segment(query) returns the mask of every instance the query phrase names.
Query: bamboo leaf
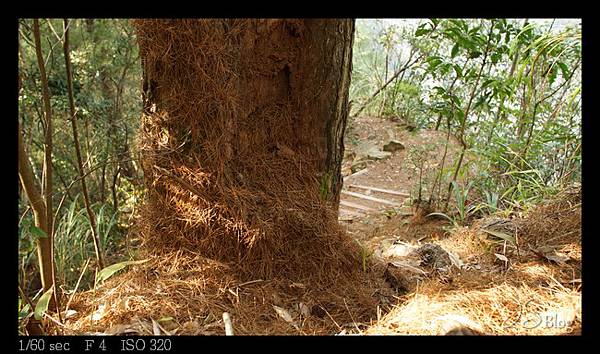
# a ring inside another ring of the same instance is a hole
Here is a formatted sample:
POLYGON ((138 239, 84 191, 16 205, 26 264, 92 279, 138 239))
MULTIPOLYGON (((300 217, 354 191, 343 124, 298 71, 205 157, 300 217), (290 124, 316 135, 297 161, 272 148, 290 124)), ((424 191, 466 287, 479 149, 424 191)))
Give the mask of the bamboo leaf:
POLYGON ((40 228, 33 225, 30 228, 30 232, 34 237, 39 238, 47 238, 48 236, 46 232, 40 228))
MULTIPOLYGON (((25 318, 29 314, 31 309, 29 304, 26 304, 22 309, 19 303, 19 319, 21 319, 25 318)), ((20 298, 19 301, 20 303, 20 298)))
POLYGON ((565 63, 561 62, 557 62, 556 64, 558 65, 561 70, 561 71, 563 78, 568 78, 569 76, 570 75, 568 66, 565 63))
POLYGON ((458 225, 455 220, 450 217, 447 215, 443 213, 439 212, 435 212, 430 214, 426 215, 426 217, 435 216, 439 216, 445 218, 450 221, 453 225, 458 226, 458 225))
POLYGON ((458 54, 459 48, 460 48, 459 43, 456 43, 453 47, 451 51, 451 57, 453 58, 458 54))
POLYGON ((130 265, 136 264, 140 264, 145 262, 149 260, 141 260, 139 261, 126 261, 114 264, 106 267, 99 272, 96 278, 96 283, 99 283, 105 281, 117 272, 121 270, 130 265))
POLYGON ((515 243, 515 239, 514 237, 502 232, 498 231, 483 229, 482 230, 482 231, 499 238, 505 240, 514 244, 515 243))
POLYGON ((43 314, 47 311, 51 297, 53 292, 53 288, 50 288, 41 296, 36 305, 35 309, 34 316, 36 320, 41 320, 43 314))

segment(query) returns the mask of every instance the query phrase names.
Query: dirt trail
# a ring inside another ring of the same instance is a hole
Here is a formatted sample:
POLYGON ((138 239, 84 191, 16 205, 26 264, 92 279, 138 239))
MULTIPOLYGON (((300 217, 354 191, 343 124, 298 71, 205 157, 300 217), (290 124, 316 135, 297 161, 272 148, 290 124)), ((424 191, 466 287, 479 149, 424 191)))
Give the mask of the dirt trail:
MULTIPOLYGON (((409 164, 405 161, 408 153, 412 148, 431 144, 436 159, 428 162, 431 166, 441 161, 447 136, 443 131, 409 131, 403 123, 375 117, 359 117, 354 120, 346 136, 346 152, 343 164, 344 184, 341 197, 339 218, 341 223, 347 226, 348 232, 370 249, 375 249, 383 242, 392 239, 402 239, 409 241, 432 239, 438 239, 443 232, 442 228, 446 223, 434 219, 428 220, 414 220, 410 197, 414 196, 419 182, 409 164), (367 155, 375 149, 381 150, 389 141, 396 141, 402 144, 403 148, 393 152, 386 158, 374 160, 367 155), (363 162, 363 169, 352 171, 352 166, 363 162)), ((451 139, 445 165, 451 164, 459 148, 458 143, 451 139)))

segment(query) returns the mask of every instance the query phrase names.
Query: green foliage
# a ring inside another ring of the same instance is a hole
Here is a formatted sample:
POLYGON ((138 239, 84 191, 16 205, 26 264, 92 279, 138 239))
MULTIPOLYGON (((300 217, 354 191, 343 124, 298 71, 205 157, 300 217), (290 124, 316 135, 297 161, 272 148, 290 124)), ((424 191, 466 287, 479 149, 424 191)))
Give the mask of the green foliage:
POLYGON ((465 188, 459 186, 456 181, 452 181, 451 183, 453 187, 452 189, 454 193, 454 198, 456 205, 456 209, 458 213, 458 217, 459 223, 463 224, 468 215, 470 204, 468 197, 469 191, 472 185, 472 182, 469 182, 465 188))
POLYGON ((367 264, 370 258, 374 253, 375 252, 371 251, 359 242, 357 241, 359 244, 361 260, 362 271, 366 273, 367 269, 367 264))
MULTIPOLYGON (((121 258, 130 214, 123 213, 121 205, 140 197, 141 172, 134 160, 136 154, 133 138, 138 128, 141 109, 141 67, 139 63, 138 46, 129 20, 113 19, 69 20, 69 43, 73 74, 73 90, 82 156, 87 175, 86 182, 103 249, 114 258, 121 258)), ((58 284, 64 289, 73 289, 81 272, 81 268, 88 259, 95 258, 89 220, 80 196, 81 192, 68 105, 67 81, 64 55, 62 49, 63 19, 40 19, 41 47, 46 63, 46 71, 54 120, 53 129, 53 180, 55 224, 54 249, 58 284)), ((19 118, 26 147, 34 173, 39 181, 42 175, 44 141, 40 75, 35 53, 31 20, 22 18, 19 22, 19 72, 21 87, 18 98, 19 118)), ((37 290, 31 282, 37 270, 35 251, 36 239, 46 236, 34 223, 31 211, 26 212, 28 200, 22 197, 18 205, 20 210, 19 241, 20 279, 28 292, 37 290)), ((85 288, 93 283, 93 272, 83 275, 80 287, 85 288)))
POLYGON ((41 229, 37 227, 32 225, 30 229, 30 231, 31 235, 37 238, 46 238, 48 237, 46 233, 41 229))
POLYGON ((18 315, 19 321, 21 321, 25 319, 31 313, 31 309, 29 304, 23 304, 23 303, 20 297, 19 296, 18 303, 18 315))
MULTIPOLYGON (((80 270, 88 258, 94 258, 95 254, 89 220, 84 206, 78 194, 66 209, 65 214, 57 221, 55 237, 55 259, 57 271, 57 277, 62 285, 68 288, 73 288, 80 274, 80 270)), ((97 229, 104 252, 108 254, 118 252, 122 247, 126 230, 117 226, 118 211, 113 211, 111 204, 94 204, 92 208, 96 216, 97 229)), ((91 285, 93 274, 85 274, 80 285, 83 289, 91 285)))
POLYGON ((438 216, 446 219, 451 222, 454 227, 456 227, 460 226, 458 222, 455 219, 444 213, 438 212, 433 212, 435 213, 431 213, 427 214, 427 217, 438 216))
MULTIPOLYGON (((406 63, 410 51, 422 54, 422 58, 369 102, 362 114, 386 117, 399 117, 421 129, 450 129, 451 134, 466 143, 465 150, 478 157, 465 160, 471 167, 455 166, 459 175, 469 170, 469 178, 473 180, 471 212, 491 213, 503 210, 513 211, 520 210, 558 191, 563 186, 581 179, 581 27, 576 25, 550 28, 554 22, 495 19, 425 19, 412 26, 394 27, 392 36, 382 21, 357 20, 351 99, 355 102, 363 102, 382 86, 389 63, 406 63), (380 33, 385 33, 385 46, 379 45, 380 33), (383 53, 397 54, 393 58, 383 53)), ((456 199, 461 188, 449 187, 450 195, 435 196, 441 199, 456 199)), ((447 178, 447 166, 437 166, 440 176, 445 176, 445 186, 451 183, 447 178)), ((455 207, 459 220, 466 216, 467 211, 455 207)))

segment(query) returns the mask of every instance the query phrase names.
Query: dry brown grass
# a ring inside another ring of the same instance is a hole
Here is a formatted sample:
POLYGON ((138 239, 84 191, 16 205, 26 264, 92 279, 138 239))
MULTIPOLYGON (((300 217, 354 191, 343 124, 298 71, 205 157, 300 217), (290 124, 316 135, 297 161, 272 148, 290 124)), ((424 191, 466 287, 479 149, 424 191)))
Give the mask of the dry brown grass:
POLYGON ((548 287, 530 286, 526 284, 516 285, 504 283, 482 290, 462 289, 432 293, 426 283, 414 295, 367 330, 364 334, 398 334, 439 335, 444 334, 458 324, 466 326, 489 335, 553 335, 577 331, 581 324, 581 297, 579 291, 566 291, 561 287, 548 287), (543 317, 543 323, 533 328, 524 321, 538 321, 543 317), (571 322, 566 328, 558 326, 558 321, 571 322), (557 315, 558 319, 550 321, 547 317, 557 315))
POLYGON ((76 295, 71 307, 79 313, 66 320, 64 334, 104 333, 121 334, 126 330, 141 334, 152 334, 152 321, 167 320, 160 323, 168 333, 182 335, 223 335, 222 312, 231 314, 236 335, 250 335, 288 334, 295 335, 337 333, 344 324, 358 322, 368 322, 374 315, 373 294, 369 289, 381 288, 382 284, 377 284, 379 276, 370 274, 352 279, 342 276, 328 286, 306 282, 296 282, 279 278, 254 280, 242 282, 228 266, 205 258, 187 255, 180 251, 173 254, 171 258, 155 257, 125 273, 108 281, 96 290, 76 295), (275 311, 273 305, 286 309, 293 316, 297 328, 279 317, 275 311), (298 307, 300 303, 313 311, 310 316, 302 315, 298 307), (321 312, 322 316, 313 314, 321 312))
POLYGON ((504 245, 491 243, 477 227, 457 229, 447 238, 439 242, 444 248, 457 254, 468 263, 477 264, 479 269, 461 270, 451 284, 443 284, 434 279, 428 279, 417 285, 417 290, 393 310, 362 333, 367 334, 402 334, 435 335, 443 334, 457 326, 465 326, 488 335, 538 335, 581 334, 581 328, 581 198, 580 189, 570 189, 533 209, 527 217, 515 221, 519 226, 521 252, 517 255, 516 248, 509 248, 510 252, 506 252, 510 262, 508 269, 492 253, 502 251, 504 245), (568 256, 568 261, 561 263, 551 262, 528 250, 544 247, 559 250, 568 256))

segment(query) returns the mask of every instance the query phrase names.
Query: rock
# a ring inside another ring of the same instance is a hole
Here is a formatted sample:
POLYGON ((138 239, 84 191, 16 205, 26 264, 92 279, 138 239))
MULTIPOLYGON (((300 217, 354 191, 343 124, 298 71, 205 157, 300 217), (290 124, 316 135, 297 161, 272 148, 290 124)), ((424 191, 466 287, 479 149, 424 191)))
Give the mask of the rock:
POLYGON ((355 173, 366 168, 367 166, 367 162, 365 161, 360 161, 353 163, 351 167, 351 172, 354 173, 355 173))
POLYGON ((482 220, 478 224, 478 229, 484 229, 501 232, 505 233, 509 235, 513 235, 517 232, 520 227, 519 220, 515 219, 502 218, 494 217, 490 217, 482 220))
POLYGON ((410 286, 404 274, 398 269, 388 264, 384 272, 384 278, 387 283, 400 295, 406 294, 410 290, 410 286))
POLYGON ((384 145, 383 147, 383 151, 386 152, 394 152, 400 150, 405 149, 404 145, 400 142, 396 140, 391 140, 391 141, 384 145))
POLYGON ((445 333, 445 335, 484 335, 484 330, 482 326, 478 323, 465 316, 457 314, 449 314, 436 318, 436 321, 442 321, 442 329, 445 333))
POLYGON ((382 160, 387 158, 391 156, 391 152, 382 151, 376 148, 372 148, 367 151, 365 159, 378 160, 382 160))
POLYGON ((347 151, 344 154, 344 159, 347 160, 353 160, 356 156, 356 152, 352 151, 345 150, 347 151))
POLYGON ((316 304, 311 307, 310 311, 310 315, 320 318, 325 318, 325 317, 329 311, 330 313, 333 309, 333 308, 332 304, 328 303, 322 305, 316 304))
POLYGON ((410 132, 414 132, 415 131, 417 127, 416 126, 411 124, 406 123, 404 124, 403 125, 404 129, 410 132))
POLYGON ((389 152, 381 151, 379 148, 377 143, 373 142, 365 142, 359 146, 356 150, 356 155, 354 161, 373 160, 382 160, 387 158, 393 155, 389 152))
POLYGON ((449 254, 440 246, 436 244, 427 243, 415 250, 414 253, 420 257, 421 261, 421 265, 426 267, 430 267, 434 269, 440 269, 449 268, 452 264, 449 254))
MULTIPOLYGON (((441 246, 429 243, 420 247, 413 252, 413 255, 420 257, 421 262, 420 266, 424 267, 437 276, 442 283, 452 283, 453 279, 452 274, 452 265, 455 264, 452 260, 448 252, 444 250, 441 246)), ((460 268, 462 266, 458 265, 456 266, 460 268)))
POLYGON ((447 332, 444 334, 447 336, 479 336, 483 335, 482 333, 465 326, 459 326, 461 327, 456 327, 451 329, 447 332))
POLYGON ((394 258, 405 257, 409 255, 415 250, 415 247, 410 245, 404 244, 393 244, 383 252, 383 256, 387 258, 394 258))
POLYGON ((341 221, 352 222, 354 218, 352 215, 342 215, 338 217, 338 221, 341 221))
POLYGON ((344 166, 341 171, 342 176, 345 177, 352 174, 353 173, 351 167, 352 166, 344 166))

